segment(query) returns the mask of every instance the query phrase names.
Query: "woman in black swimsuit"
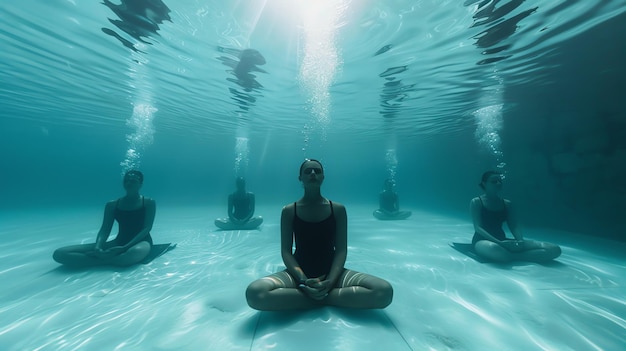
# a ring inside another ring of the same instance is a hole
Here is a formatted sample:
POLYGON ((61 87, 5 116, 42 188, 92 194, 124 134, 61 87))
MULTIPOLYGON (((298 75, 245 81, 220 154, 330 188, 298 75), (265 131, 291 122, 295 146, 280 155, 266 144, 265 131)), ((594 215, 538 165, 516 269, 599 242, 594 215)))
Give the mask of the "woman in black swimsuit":
POLYGON ((143 182, 143 174, 135 170, 130 170, 124 175, 123 184, 127 196, 108 202, 105 207, 103 223, 97 235, 96 243, 69 246, 58 249, 54 252, 53 257, 55 261, 70 266, 82 267, 100 265, 106 265, 129 266, 140 262, 150 253, 152 242, 150 234, 154 220, 156 207, 154 200, 138 194, 143 182), (115 220, 119 225, 119 231, 115 239, 107 241, 112 229, 115 220))
POLYGON ((347 217, 345 208, 342 204, 330 201, 321 195, 320 187, 324 179, 324 172, 321 163, 316 160, 306 160, 300 167, 299 179, 304 186, 304 196, 294 203, 286 205, 282 210, 281 219, 281 253, 286 270, 271 275, 252 282, 247 288, 246 295, 249 306, 258 310, 284 310, 313 308, 326 305, 353 308, 369 309, 384 308, 392 302, 393 290, 388 282, 376 277, 344 268, 347 254, 347 217), (296 249, 292 251, 294 240, 296 249))
POLYGON ((552 260, 562 254, 559 246, 550 243, 528 240, 523 238, 510 201, 502 198, 500 194, 502 187, 502 175, 494 171, 484 172, 479 186, 484 190, 484 194, 471 200, 470 206, 475 232, 472 240, 476 253, 482 257, 492 261, 504 262, 511 261, 527 261, 540 262, 552 260), (507 239, 502 224, 506 221, 514 239, 507 239))
POLYGON ((380 220, 400 220, 405 219, 411 216, 411 211, 399 210, 399 205, 398 196, 394 189, 395 185, 395 181, 391 179, 386 179, 385 182, 383 191, 379 195, 379 208, 373 212, 374 217, 380 220))
POLYGON ((255 211, 255 197, 254 193, 246 191, 246 183, 244 177, 238 177, 236 180, 236 184, 237 190, 228 197, 228 218, 219 218, 215 220, 215 224, 218 228, 226 230, 235 230, 239 229, 243 230, 256 228, 262 224, 263 220, 262 216, 253 216, 255 211))

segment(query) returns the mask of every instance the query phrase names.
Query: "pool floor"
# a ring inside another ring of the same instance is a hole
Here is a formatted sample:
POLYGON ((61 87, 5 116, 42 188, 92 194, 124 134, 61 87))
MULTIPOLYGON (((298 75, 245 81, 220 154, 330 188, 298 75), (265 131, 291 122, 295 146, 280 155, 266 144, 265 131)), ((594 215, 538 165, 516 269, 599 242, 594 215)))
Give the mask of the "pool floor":
POLYGON ((415 350, 622 350, 626 333, 626 289, 625 244, 563 232, 526 228, 526 238, 554 242, 562 246, 563 255, 551 264, 520 263, 503 265, 481 263, 451 247, 452 243, 469 243, 473 228, 468 221, 416 210, 407 221, 381 222, 372 217, 370 208, 349 205, 349 249, 346 267, 387 279, 394 286, 394 301, 386 310, 360 311, 332 308, 281 313, 259 312, 248 308, 243 291, 252 280, 284 268, 279 253, 279 206, 259 207, 256 211, 266 219, 259 231, 217 231, 212 220, 225 214, 224 207, 159 208, 152 235, 156 243, 176 243, 178 247, 151 262, 128 268, 100 268, 82 271, 64 269, 50 258, 55 247, 94 241, 101 221, 102 209, 60 209, 25 212, 16 211, 0 213, 0 280, 3 286, 0 301, 0 350, 415 350))

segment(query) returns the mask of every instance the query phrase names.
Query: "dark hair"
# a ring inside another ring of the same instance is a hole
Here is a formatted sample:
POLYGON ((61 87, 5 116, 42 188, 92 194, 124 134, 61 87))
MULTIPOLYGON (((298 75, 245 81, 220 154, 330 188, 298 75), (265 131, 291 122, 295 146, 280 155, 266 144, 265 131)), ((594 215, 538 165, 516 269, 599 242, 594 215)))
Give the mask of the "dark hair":
POLYGON ((300 167, 299 174, 299 175, 302 174, 303 169, 304 165, 308 162, 315 162, 319 164, 323 172, 324 169, 323 166, 320 161, 319 161, 315 159, 308 159, 308 158, 304 160, 300 167))
POLYGON ((141 172, 137 170, 129 170, 124 174, 124 178, 128 177, 126 176, 134 175, 138 177, 140 181, 140 183, 143 183, 144 176, 143 176, 142 172, 141 172))
POLYGON ((502 173, 497 171, 489 170, 491 171, 487 171, 482 174, 481 181, 479 184, 479 185, 483 190, 484 188, 484 184, 491 176, 496 175, 502 175, 502 173))

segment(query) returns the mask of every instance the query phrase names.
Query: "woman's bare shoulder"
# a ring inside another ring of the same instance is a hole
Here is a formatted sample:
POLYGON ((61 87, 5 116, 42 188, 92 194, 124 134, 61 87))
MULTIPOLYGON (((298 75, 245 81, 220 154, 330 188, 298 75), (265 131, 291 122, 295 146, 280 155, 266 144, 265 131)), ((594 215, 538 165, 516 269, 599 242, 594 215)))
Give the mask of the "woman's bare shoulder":
POLYGON ((283 206, 282 211, 283 214, 292 213, 294 212, 294 203, 290 203, 283 206))
POLYGON ((336 214, 344 214, 344 215, 348 212, 343 204, 338 202, 332 201, 332 203, 333 209, 336 214))
POLYGON ((344 209, 345 211, 345 206, 341 203, 340 202, 332 201, 332 204, 335 209, 344 209))
POLYGON ((481 203, 481 199, 480 196, 479 196, 472 198, 470 202, 470 205, 476 205, 481 203))

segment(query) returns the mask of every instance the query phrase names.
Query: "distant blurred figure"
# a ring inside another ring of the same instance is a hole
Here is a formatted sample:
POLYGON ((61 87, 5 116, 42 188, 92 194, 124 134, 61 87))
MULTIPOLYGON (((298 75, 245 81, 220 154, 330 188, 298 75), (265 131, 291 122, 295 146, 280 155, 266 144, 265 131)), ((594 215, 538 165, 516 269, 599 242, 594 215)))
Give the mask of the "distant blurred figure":
POLYGON ((136 170, 131 170, 125 173, 123 180, 123 185, 126 192, 126 196, 107 202, 104 212, 104 218, 95 243, 69 246, 63 247, 55 251, 53 255, 54 260, 62 264, 75 267, 85 267, 101 265, 129 266, 141 262, 151 251, 153 242, 150 233, 155 217, 156 205, 153 199, 140 195, 139 191, 143 183, 143 174, 136 170), (115 221, 119 222, 119 230, 115 239, 107 241, 115 221))
POLYGON ((245 180, 242 176, 236 179, 236 184, 237 190, 228 196, 228 218, 219 218, 215 220, 215 225, 220 228, 225 230, 248 229, 254 229, 261 225, 264 219, 260 216, 253 217, 255 209, 255 195, 251 192, 247 192, 245 180))
POLYGON ((484 190, 484 194, 471 200, 470 209, 475 231, 472 241, 475 250, 478 255, 488 260, 500 262, 517 261, 525 261, 542 262, 552 260, 561 255, 561 248, 554 244, 523 239, 511 201, 502 198, 500 194, 503 179, 501 173, 494 171, 487 171, 482 176, 479 186, 484 190), (501 224, 506 221, 514 239, 507 239, 501 224))
POLYGON ((411 216, 412 212, 410 211, 400 211, 399 206, 398 195, 394 190, 395 182, 391 179, 386 179, 385 182, 383 191, 379 195, 379 209, 373 212, 374 217, 380 220, 398 220, 405 219, 411 216))

